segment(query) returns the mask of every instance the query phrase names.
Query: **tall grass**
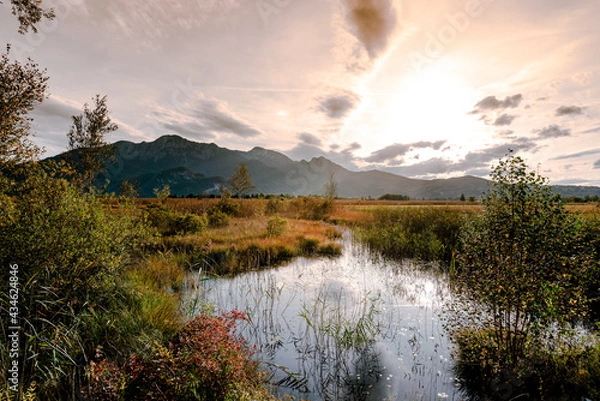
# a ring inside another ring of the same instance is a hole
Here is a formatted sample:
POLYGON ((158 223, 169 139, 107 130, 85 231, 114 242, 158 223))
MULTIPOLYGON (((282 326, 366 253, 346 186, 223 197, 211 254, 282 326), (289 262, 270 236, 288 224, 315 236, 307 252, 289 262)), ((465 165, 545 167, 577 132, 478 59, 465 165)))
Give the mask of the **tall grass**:
POLYGON ((387 257, 398 259, 407 258, 414 258, 426 261, 442 261, 446 263, 451 263, 457 245, 461 229, 465 221, 473 212, 470 208, 461 209, 444 207, 405 207, 400 206, 396 207, 377 208, 370 211, 370 217, 356 227, 355 232, 357 238, 368 245, 373 250, 379 252, 387 257))
POLYGON ((341 254, 341 245, 335 241, 339 236, 339 232, 331 226, 325 225, 320 222, 288 219, 284 225, 282 219, 274 223, 262 217, 255 218, 233 218, 228 226, 209 229, 199 234, 164 238, 155 245, 162 251, 171 251, 187 255, 191 264, 210 274, 223 275, 232 275, 248 271, 278 266, 298 256, 335 256, 341 254))

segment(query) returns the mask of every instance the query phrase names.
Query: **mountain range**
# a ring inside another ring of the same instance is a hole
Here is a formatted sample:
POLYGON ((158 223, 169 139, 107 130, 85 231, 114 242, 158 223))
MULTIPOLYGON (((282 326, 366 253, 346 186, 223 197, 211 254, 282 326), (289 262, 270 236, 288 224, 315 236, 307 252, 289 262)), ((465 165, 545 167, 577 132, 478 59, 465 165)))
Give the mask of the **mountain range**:
MULTIPOLYGON (((125 141, 115 142, 116 152, 115 162, 107 166, 106 172, 98 179, 102 182, 109 180, 108 191, 118 193, 120 184, 125 179, 137 184, 140 197, 154 197, 153 190, 169 184, 172 195, 185 196, 192 194, 217 194, 238 166, 243 163, 247 166, 255 187, 252 193, 302 195, 323 194, 325 185, 332 173, 337 186, 338 196, 346 198, 379 197, 385 194, 402 194, 414 199, 457 199, 462 196, 479 198, 488 188, 489 180, 471 176, 445 179, 419 180, 375 170, 367 171, 351 171, 323 157, 316 157, 309 160, 295 161, 278 152, 258 147, 248 151, 231 150, 213 144, 193 142, 176 135, 165 135, 151 142, 136 143, 125 141)), ((566 196, 600 195, 600 187, 564 186, 554 186, 555 190, 566 196)))

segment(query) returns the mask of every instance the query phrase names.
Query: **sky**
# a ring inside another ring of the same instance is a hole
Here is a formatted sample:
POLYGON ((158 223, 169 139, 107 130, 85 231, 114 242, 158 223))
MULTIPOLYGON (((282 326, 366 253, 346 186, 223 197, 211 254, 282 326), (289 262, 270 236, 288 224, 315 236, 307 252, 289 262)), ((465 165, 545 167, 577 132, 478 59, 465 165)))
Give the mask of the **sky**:
POLYGON ((211 142, 230 149, 249 150, 258 146, 282 152, 295 160, 324 156, 353 171, 376 169, 414 178, 429 179, 471 175, 489 178, 490 169, 510 150, 525 159, 529 167, 556 184, 600 185, 600 33, 598 0, 110 0, 43 0, 43 6, 54 8, 56 19, 40 23, 38 34, 19 35, 17 19, 11 15, 10 1, 0 5, 0 37, 11 46, 13 59, 31 58, 48 71, 50 96, 33 111, 35 140, 49 156, 65 151, 71 119, 97 94, 106 95, 111 116, 120 129, 108 136, 107 140, 151 141, 165 134, 176 134, 197 142, 211 142))

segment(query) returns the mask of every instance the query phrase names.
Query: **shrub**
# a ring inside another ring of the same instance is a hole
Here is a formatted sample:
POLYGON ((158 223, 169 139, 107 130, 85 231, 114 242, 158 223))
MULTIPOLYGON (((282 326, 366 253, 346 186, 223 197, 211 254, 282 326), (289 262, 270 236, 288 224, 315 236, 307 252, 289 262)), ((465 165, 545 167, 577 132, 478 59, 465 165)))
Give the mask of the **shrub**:
POLYGON ((149 223, 153 227, 162 235, 168 236, 200 233, 205 229, 208 222, 206 217, 188 213, 181 213, 162 204, 153 204, 146 207, 147 218, 149 223))
MULTIPOLYGON (((19 313, 21 329, 19 364, 21 368, 21 382, 25 388, 36 382, 39 399, 48 400, 65 399, 63 395, 76 393, 82 379, 82 365, 93 356, 97 347, 102 346, 113 351, 126 336, 114 335, 118 328, 107 327, 106 322, 112 322, 126 291, 117 281, 118 270, 129 261, 136 246, 146 239, 145 230, 135 224, 135 212, 124 209, 114 213, 105 211, 101 202, 90 195, 82 195, 79 190, 63 180, 52 179, 42 172, 36 171, 16 185, 16 197, 0 196, 0 269, 3 283, 8 283, 10 265, 18 265, 19 297, 19 313)), ((6 378, 8 332, 0 334, 0 376, 5 384, 6 378)), ((7 311, 10 304, 7 291, 2 290, 2 311, 7 311)))
POLYGON ((230 223, 231 217, 227 214, 218 209, 212 209, 208 214, 208 225, 213 228, 218 228, 227 227, 230 223))
POLYGON ((190 321, 186 325, 168 344, 155 346, 153 352, 148 357, 134 356, 120 369, 109 363, 92 363, 88 369, 91 385, 87 388, 88 399, 120 399, 148 401, 155 400, 227 400, 236 399, 244 394, 250 399, 273 399, 263 386, 265 377, 258 367, 258 363, 251 359, 252 350, 243 339, 236 337, 236 322, 245 319, 244 313, 234 311, 217 316, 203 314, 190 321))
POLYGON ((277 198, 269 198, 265 206, 265 214, 269 215, 273 215, 282 212, 284 205, 281 199, 277 198))
POLYGON ((292 201, 291 207, 296 211, 299 218, 309 220, 325 220, 330 217, 334 209, 334 201, 330 198, 302 197, 292 201))
POLYGON ((319 248, 319 243, 318 239, 312 238, 301 237, 300 239, 299 237, 299 248, 303 255, 311 255, 316 253, 319 248))
POLYGON ((282 219, 278 216, 274 216, 268 220, 267 225, 267 234, 270 236, 279 236, 283 234, 287 229, 288 223, 286 219, 282 219))

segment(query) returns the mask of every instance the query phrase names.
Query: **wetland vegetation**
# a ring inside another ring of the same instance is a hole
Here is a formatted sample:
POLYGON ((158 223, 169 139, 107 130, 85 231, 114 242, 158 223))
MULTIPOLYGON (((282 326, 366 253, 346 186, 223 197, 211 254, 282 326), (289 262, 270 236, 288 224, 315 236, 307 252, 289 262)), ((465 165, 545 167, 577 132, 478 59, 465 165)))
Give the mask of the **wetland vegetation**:
MULTIPOLYGON (((8 182, 1 198, 2 264, 19 266, 20 372, 19 397, 29 399, 151 400, 156 399, 240 400, 280 398, 318 400, 435 399, 496 399, 598 398, 600 375, 598 325, 600 222, 595 205, 575 212, 546 190, 544 179, 527 171, 523 161, 510 155, 494 171, 494 184, 481 204, 334 200, 326 197, 237 199, 226 196, 219 199, 130 199, 83 191, 62 177, 63 166, 31 166, 22 180, 8 182)), ((2 333, 2 378, 9 378, 8 331, 2 333)), ((3 296, 3 314, 11 310, 10 298, 3 296)), ((7 386, 1 397, 11 400, 15 396, 7 386)), ((3 268, 3 281, 8 282, 8 271, 3 268)))

